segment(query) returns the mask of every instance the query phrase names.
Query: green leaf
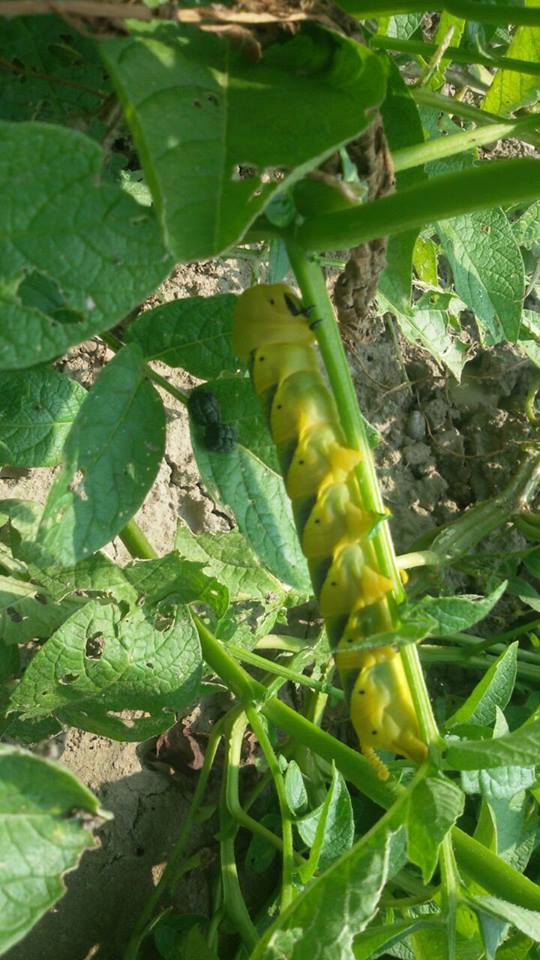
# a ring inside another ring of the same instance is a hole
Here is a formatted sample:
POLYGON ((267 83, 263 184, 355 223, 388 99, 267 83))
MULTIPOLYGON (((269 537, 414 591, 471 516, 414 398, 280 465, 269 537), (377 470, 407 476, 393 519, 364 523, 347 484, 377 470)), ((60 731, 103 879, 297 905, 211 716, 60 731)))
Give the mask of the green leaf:
POLYGON ((2 867, 0 878, 0 954, 4 952, 23 938, 45 912, 53 906, 64 894, 63 874, 75 868, 84 850, 95 846, 95 842, 84 824, 84 816, 109 816, 100 810, 97 798, 66 769, 15 747, 0 745, 0 859, 2 867))
POLYGON ((473 909, 481 911, 491 916, 505 920, 530 937, 536 942, 540 942, 540 912, 530 910, 513 903, 490 896, 477 896, 473 898, 469 897, 468 902, 473 909))
POLYGON ((449 743, 445 760, 447 769, 465 770, 488 769, 492 767, 515 766, 530 766, 538 763, 540 744, 540 718, 536 718, 509 734, 495 739, 457 743, 449 743))
POLYGON ((145 610, 164 601, 185 604, 196 601, 210 605, 219 616, 223 615, 228 607, 229 597, 227 588, 216 579, 203 573, 201 564, 182 559, 176 550, 158 559, 133 561, 122 569, 127 581, 132 584, 144 602, 145 610))
POLYGON ((525 292, 524 268, 521 254, 505 214, 499 209, 491 209, 457 218, 438 226, 442 244, 452 270, 457 294, 475 313, 486 343, 492 345, 506 339, 515 342, 519 334, 522 304, 525 292))
POLYGON ((383 825, 358 842, 305 890, 294 901, 264 933, 252 952, 250 960, 274 960, 285 957, 289 960, 304 960, 309 957, 322 957, 326 960, 348 960, 351 956, 353 940, 367 925, 375 914, 385 882, 404 864, 404 851, 402 843, 402 832, 392 835, 383 825))
POLYGON ((24 718, 35 718, 54 713, 67 722, 85 729, 102 732, 113 739, 140 740, 171 725, 174 712, 190 704, 198 693, 201 674, 201 657, 197 633, 186 608, 179 607, 170 626, 162 631, 138 609, 124 616, 120 608, 91 599, 85 606, 69 619, 37 653, 11 697, 10 708, 20 712, 24 718), (147 711, 151 717, 125 722, 113 714, 127 710, 147 711))
POLYGON ((491 594, 484 598, 473 595, 464 595, 452 597, 436 597, 426 596, 416 603, 408 603, 400 608, 401 617, 412 620, 426 616, 435 621, 435 626, 432 631, 432 635, 442 637, 465 631, 476 624, 490 613, 497 603, 507 587, 507 581, 503 581, 491 594))
MULTIPOLYGON (((512 71, 499 68, 495 76, 482 105, 482 109, 494 113, 505 115, 510 115, 520 108, 537 103, 540 87, 539 78, 517 71, 512 71)), ((522 26, 517 28, 505 55, 510 58, 529 61, 537 65, 540 58, 540 30, 536 27, 528 27, 522 26)), ((534 6, 534 3, 528 2, 524 5, 534 6)))
POLYGON ((270 594, 283 595, 283 588, 279 581, 262 567, 243 535, 237 531, 213 533, 203 533, 195 536, 181 520, 176 531, 175 549, 186 559, 204 564, 204 569, 228 588, 231 598, 237 600, 266 600, 270 594))
POLYGON ((298 821, 296 826, 303 841, 310 849, 309 864, 301 869, 304 882, 308 881, 317 869, 321 871, 325 870, 352 846, 354 840, 355 826, 351 799, 343 776, 334 769, 332 780, 323 804, 298 821))
POLYGON ((156 390, 145 378, 145 367, 139 348, 134 344, 123 348, 101 373, 82 406, 64 447, 64 469, 50 489, 37 536, 37 542, 65 566, 74 564, 109 542, 125 525, 142 503, 155 478, 163 455, 165 442, 165 416, 162 402, 156 390))
POLYGON ((237 240, 275 194, 361 132, 368 122, 366 111, 379 104, 384 94, 383 62, 365 48, 344 37, 307 24, 301 34, 266 48, 258 61, 223 36, 202 32, 195 28, 157 22, 153 24, 131 24, 131 36, 102 42, 101 49, 122 103, 169 246, 178 261, 215 256, 237 240), (313 123, 313 117, 324 118, 324 122, 313 123))
POLYGON ((465 702, 452 716, 446 723, 447 730, 458 724, 477 723, 486 726, 490 725, 495 721, 497 708, 504 710, 509 701, 514 687, 517 671, 517 654, 519 647, 519 642, 514 642, 506 649, 488 669, 465 702))
POLYGON ((438 267, 437 246, 432 239, 425 240, 419 235, 416 240, 413 255, 413 263, 416 274, 421 281, 432 286, 437 286, 438 282, 438 267))
POLYGON ((407 811, 407 819, 408 855, 410 860, 421 868, 424 883, 428 883, 436 869, 440 845, 451 828, 463 812, 465 798, 459 786, 441 774, 424 777, 411 791, 407 811))
POLYGON ((63 444, 86 394, 85 389, 75 381, 55 370, 42 367, 23 371, 4 372, 0 381, 0 463, 21 467, 54 466, 61 462, 63 444))
MULTIPOLYGON (((105 97, 112 91, 102 64, 94 38, 69 25, 63 16, 38 16, 3 17, 0 23, 0 43, 3 58, 13 69, 4 68, 0 75, 0 117, 5 120, 40 120, 68 124, 96 114, 102 107, 105 97)), ((105 128, 100 123, 95 123, 97 136, 105 128)))
POLYGON ((416 309, 407 314, 401 313, 396 313, 397 320, 401 331, 410 342, 419 345, 430 353, 441 366, 446 366, 459 382, 461 374, 466 362, 467 345, 450 332, 449 314, 445 311, 435 310, 420 310, 416 309))
MULTIPOLYGON (((437 926, 440 922, 435 915, 432 919, 428 917, 401 921, 391 924, 379 925, 372 925, 355 940, 353 948, 355 960, 368 960, 372 957, 382 956, 392 947, 399 944, 417 930, 437 926)), ((403 954, 395 952, 394 956, 403 956, 403 954)))
POLYGON ((81 606, 81 600, 75 598, 66 600, 61 603, 56 602, 34 583, 12 577, 0 576, 0 636, 5 643, 24 643, 30 640, 47 638, 69 617, 81 606))
POLYGON ((231 335, 236 297, 230 293, 208 297, 195 297, 176 300, 142 313, 129 326, 126 333, 127 342, 138 342, 146 360, 158 360, 172 367, 181 367, 197 377, 207 380, 217 377, 225 370, 235 372, 240 365, 231 348, 231 335))
POLYGON ((512 223, 512 231, 515 239, 518 245, 531 249, 535 243, 540 242, 540 200, 530 204, 520 218, 512 223))
POLYGON ((103 154, 98 144, 74 130, 40 123, 0 123, 0 181, 10 184, 0 211, 0 301, 2 312, 0 339, 0 369, 18 369, 32 366, 64 353, 69 347, 111 327, 153 291, 172 266, 162 246, 152 212, 140 207, 117 186, 102 179, 103 154))
MULTIPOLYGON (((512 824, 522 805, 522 798, 527 797, 524 791, 536 783, 536 766, 505 766, 461 772, 461 781, 463 789, 468 794, 480 794, 490 800, 490 810, 494 818, 498 816, 497 831, 497 845, 499 854, 504 848, 504 837, 501 833, 501 804, 504 814, 504 831, 508 834, 508 821, 512 824)), ((495 721, 493 736, 498 739, 508 733, 508 726, 501 707, 495 705, 495 721)), ((511 864, 519 869, 517 863, 511 864)))
POLYGON ((230 378, 209 382, 204 386, 216 396, 224 420, 237 430, 237 442, 233 450, 226 453, 209 450, 204 439, 204 432, 197 424, 191 423, 193 449, 202 479, 211 494, 233 510, 239 529, 266 567, 280 580, 301 590, 312 593, 305 558, 301 552, 295 528, 289 499, 286 494, 273 442, 250 381, 230 378))
POLYGON ((288 763, 284 778, 285 795, 290 813, 295 817, 301 814, 306 810, 308 803, 308 797, 301 771, 296 761, 292 760, 288 763))

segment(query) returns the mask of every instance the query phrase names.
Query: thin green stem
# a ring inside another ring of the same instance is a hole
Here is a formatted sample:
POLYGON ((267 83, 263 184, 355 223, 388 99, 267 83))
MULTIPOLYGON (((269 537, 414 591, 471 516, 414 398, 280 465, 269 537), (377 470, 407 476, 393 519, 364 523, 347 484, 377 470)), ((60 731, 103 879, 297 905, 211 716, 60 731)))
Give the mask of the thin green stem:
POLYGON ((282 884, 280 898, 280 910, 284 911, 292 901, 294 894, 293 876, 295 868, 295 862, 293 844, 292 821, 286 798, 284 778, 280 768, 279 763, 265 728, 257 711, 253 706, 247 706, 246 713, 251 726, 258 740, 273 778, 275 788, 279 804, 282 823, 282 839, 283 845, 282 868, 282 884))
POLYGON ((495 123, 478 128, 434 139, 395 151, 392 155, 394 170, 400 172, 430 162, 455 155, 467 150, 512 137, 519 137, 522 131, 540 126, 540 117, 527 117, 516 120, 511 120, 504 123, 495 123))
MULTIPOLYGON (((420 658, 425 663, 445 663, 449 664, 454 663, 465 669, 475 670, 484 673, 487 667, 496 662, 496 658, 484 655, 478 656, 465 654, 462 648, 441 647, 424 644, 420 649, 420 658)), ((518 677, 523 680, 527 680, 538 684, 540 680, 540 667, 523 661, 518 661, 516 668, 518 677)))
POLYGON ((446 915, 447 929, 447 960, 456 960, 456 934, 457 912, 459 897, 459 878, 456 867, 452 844, 451 835, 447 834, 441 845, 439 861, 441 872, 441 879, 442 907, 446 915))
MULTIPOLYGON (((436 0, 429 8, 430 11, 446 11, 456 16, 468 20, 496 24, 519 24, 533 26, 540 26, 540 10, 536 8, 520 8, 499 4, 492 6, 477 0, 445 0, 444 4, 440 0, 436 0)), ((340 0, 340 6, 348 12, 360 19, 369 19, 389 15, 396 15, 410 13, 426 13, 426 7, 422 0, 340 0)))
MULTIPOLYGON (((522 73, 527 75, 540 76, 540 65, 534 62, 483 53, 477 49, 465 49, 460 47, 448 46, 445 52, 445 57, 459 63, 475 65, 477 64, 522 73)), ((375 34, 370 40, 370 46, 375 48, 419 55, 427 59, 437 51, 437 44, 413 40, 405 40, 375 34)))
POLYGON ((338 699, 343 699, 343 691, 339 688, 335 687, 328 683, 321 682, 306 676, 280 664, 259 656, 244 648, 228 643, 227 648, 239 661, 245 662, 275 674, 283 678, 304 686, 316 691, 331 695, 338 699))
MULTIPOLYGON (((187 405, 189 397, 188 395, 174 386, 165 378, 152 369, 147 362, 146 367, 146 372, 149 379, 162 388, 181 403, 187 405)), ((121 340, 109 333, 101 333, 100 337, 113 351, 118 352, 124 345, 121 340)))
POLYGON ((441 566, 441 558, 439 555, 427 550, 423 551, 416 551, 405 554, 398 555, 396 559, 399 570, 405 570, 422 567, 433 566, 441 566))
MULTIPOLYGON (((408 90, 413 99, 420 105, 430 107, 436 110, 447 113, 452 116, 457 116, 474 122, 480 125, 485 125, 493 122, 498 123, 508 122, 508 118, 501 115, 485 111, 472 105, 424 88, 409 87, 408 90)), ((525 141, 535 146, 540 146, 540 135, 527 133, 521 137, 525 141)))
POLYGON ((132 557, 144 559, 157 559, 158 555, 142 531, 134 521, 130 520, 119 533, 119 537, 132 557))

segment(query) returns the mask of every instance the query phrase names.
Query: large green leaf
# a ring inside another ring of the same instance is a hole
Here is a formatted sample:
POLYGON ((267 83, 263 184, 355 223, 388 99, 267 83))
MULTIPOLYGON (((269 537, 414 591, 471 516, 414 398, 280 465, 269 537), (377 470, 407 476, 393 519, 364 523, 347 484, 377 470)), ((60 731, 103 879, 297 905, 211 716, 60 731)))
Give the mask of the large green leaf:
POLYGON ((459 296, 475 313, 484 339, 490 345, 505 339, 512 341, 518 339, 523 299, 525 291, 524 268, 522 257, 510 225, 504 213, 499 208, 474 213, 448 221, 438 227, 444 249, 452 270, 456 290, 459 296))
POLYGON ((540 717, 536 718, 509 734, 494 739, 457 743, 451 742, 448 747, 446 757, 446 766, 451 769, 460 770, 472 770, 511 766, 527 767, 537 763, 540 753, 540 717))
POLYGON ((128 327, 126 339, 139 344, 146 360, 158 360, 172 367, 181 367, 200 379, 210 379, 218 376, 225 370, 235 372, 238 368, 238 361, 231 348, 231 335, 236 297, 230 294, 223 294, 210 297, 195 297, 179 299, 144 312, 128 327))
POLYGON ((62 875, 75 868, 84 850, 94 846, 95 842, 84 824, 84 817, 107 816, 99 807, 96 797, 64 768, 14 747, 0 744, 0 955, 25 936, 43 914, 55 904, 65 893, 62 875))
POLYGON ((204 388, 215 394, 224 420, 237 430, 237 443, 229 452, 217 452, 209 448, 205 438, 204 430, 192 422, 192 440, 196 459, 202 477, 211 494, 233 510, 239 527, 252 548, 272 573, 282 581, 301 590, 311 590, 306 562, 301 552, 294 524, 290 502, 286 494, 273 442, 250 382, 246 379, 223 379, 207 383, 204 388))
POLYGON ((134 203, 119 187, 102 179, 103 152, 94 141, 71 129, 40 123, 0 123, 0 181, 10 187, 4 191, 0 214, 0 369, 18 369, 35 365, 65 352, 69 347, 113 326, 159 284, 172 265, 161 243, 153 212, 134 203))
POLYGON ((171 23, 131 24, 131 37, 111 40, 103 44, 102 52, 123 105, 169 246, 179 261, 214 256, 236 242, 274 194, 363 130, 369 121, 365 111, 378 105, 384 96, 384 73, 382 62, 365 48, 352 41, 312 25, 293 38, 267 48, 256 63, 251 53, 222 36, 171 23))
POLYGON ((121 740, 139 740, 163 730, 173 722, 174 712, 190 704, 197 694, 201 675, 201 657, 197 633, 186 607, 179 606, 164 630, 160 629, 138 609, 126 616, 118 606, 91 600, 56 632, 35 656, 11 697, 10 709, 21 714, 24 719, 40 718, 53 713, 69 723, 121 740), (130 720, 114 715, 126 710, 146 711, 150 716, 130 720))
POLYGON ((145 367, 139 346, 132 344, 123 348, 101 373, 82 406, 64 447, 64 469, 50 490, 38 532, 37 542, 54 556, 57 562, 67 566, 85 558, 111 540, 135 513, 153 483, 164 451, 165 437, 165 416, 162 402, 156 390, 145 378, 145 367))
POLYGON ((404 864, 404 852, 401 834, 390 834, 382 828, 376 829, 361 840, 300 895, 293 902, 264 933, 251 955, 250 960, 277 960, 285 957, 289 960, 350 960, 354 937, 364 929, 375 914, 385 883, 404 864))

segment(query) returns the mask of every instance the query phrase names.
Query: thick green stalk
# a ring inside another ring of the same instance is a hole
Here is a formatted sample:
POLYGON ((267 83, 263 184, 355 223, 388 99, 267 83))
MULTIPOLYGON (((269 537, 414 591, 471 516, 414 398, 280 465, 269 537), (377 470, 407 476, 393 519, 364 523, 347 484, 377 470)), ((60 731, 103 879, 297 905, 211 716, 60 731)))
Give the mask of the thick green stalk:
POLYGON ((521 132, 540 126, 540 117, 527 117, 501 123, 486 125, 479 128, 434 139, 397 150, 392 155, 393 166, 396 173, 413 168, 422 164, 449 157, 470 149, 512 137, 519 137, 521 132))
POLYGON ((499 205, 538 199, 540 195, 540 165, 537 160, 523 158, 490 163, 485 161, 474 168, 433 178, 423 183, 371 202, 344 210, 306 219, 297 229, 296 239, 300 247, 311 252, 321 252, 328 249, 351 247, 376 238, 395 234, 431 223, 499 205))
MULTIPOLYGON (((464 49, 460 47, 448 46, 444 52, 445 59, 450 59, 455 62, 474 65, 479 64, 484 66, 518 72, 528 75, 540 76, 540 64, 530 61, 522 60, 495 55, 491 56, 476 49, 464 49)), ((371 47, 375 48, 419 55, 427 59, 437 53, 438 48, 437 44, 420 41, 407 40, 379 35, 374 35, 369 42, 371 47)))
POLYGON ((424 13, 428 11, 446 11, 458 17, 476 22, 482 22, 496 24, 516 24, 534 26, 540 26, 540 9, 516 7, 500 4, 492 6, 477 0, 444 0, 437 0, 428 7, 420 0, 340 0, 340 6, 348 12, 360 19, 369 19, 389 15, 412 13, 424 13))
MULTIPOLYGON (((364 507, 382 515, 385 509, 378 481, 374 459, 362 418, 339 330, 320 265, 310 259, 293 243, 287 243, 288 255, 305 302, 315 306, 317 318, 323 320, 316 329, 319 347, 339 413, 340 421, 348 444, 362 453, 362 461, 355 471, 364 507)), ((391 630, 396 624, 396 603, 405 597, 388 523, 382 523, 366 548, 368 554, 372 550, 376 558, 378 571, 390 579, 394 587, 394 597, 378 603, 382 624, 391 630)), ((411 645, 402 649, 401 654, 418 718, 422 736, 428 745, 436 748, 440 743, 440 737, 433 714, 416 646, 411 645)))

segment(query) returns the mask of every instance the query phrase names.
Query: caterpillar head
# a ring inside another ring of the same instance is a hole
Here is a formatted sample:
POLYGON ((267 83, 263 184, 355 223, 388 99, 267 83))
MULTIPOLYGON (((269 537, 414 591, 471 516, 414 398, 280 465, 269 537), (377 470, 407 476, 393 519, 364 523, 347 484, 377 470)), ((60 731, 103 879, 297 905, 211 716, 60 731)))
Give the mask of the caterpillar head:
POLYGON ((247 359, 253 350, 262 345, 279 343, 284 344, 300 344, 308 346, 315 342, 315 337, 309 325, 306 312, 300 301, 291 288, 284 284, 261 284, 248 289, 239 297, 236 305, 232 339, 233 349, 239 357, 247 359))

